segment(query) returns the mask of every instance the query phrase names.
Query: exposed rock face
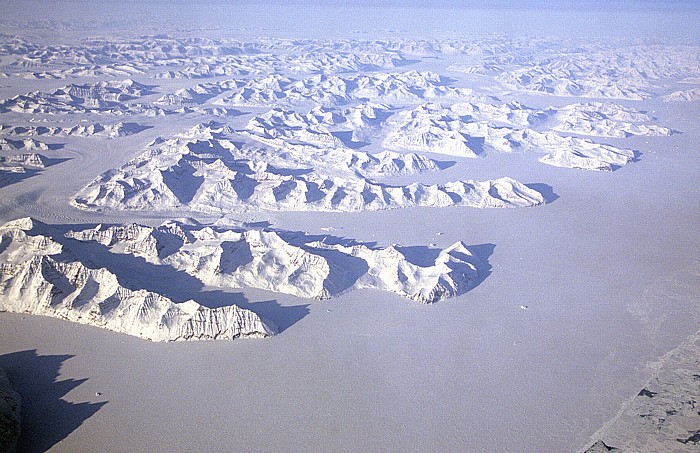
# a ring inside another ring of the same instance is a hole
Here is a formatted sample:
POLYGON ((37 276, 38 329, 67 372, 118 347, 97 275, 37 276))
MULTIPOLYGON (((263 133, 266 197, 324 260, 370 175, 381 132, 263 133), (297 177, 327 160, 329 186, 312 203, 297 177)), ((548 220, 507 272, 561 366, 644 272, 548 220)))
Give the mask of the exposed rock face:
POLYGON ((616 416, 595 434, 595 439, 601 439, 587 451, 594 452, 612 451, 610 446, 606 451, 599 446, 615 445, 621 451, 647 452, 670 451, 695 452, 700 448, 700 390, 699 358, 700 354, 700 332, 696 332, 677 347, 649 365, 650 369, 654 370, 654 375, 636 395, 626 402, 616 416))
POLYGON ((15 451, 21 428, 21 420, 20 416, 21 404, 21 397, 13 388, 5 371, 0 368, 0 451, 11 453, 15 451))

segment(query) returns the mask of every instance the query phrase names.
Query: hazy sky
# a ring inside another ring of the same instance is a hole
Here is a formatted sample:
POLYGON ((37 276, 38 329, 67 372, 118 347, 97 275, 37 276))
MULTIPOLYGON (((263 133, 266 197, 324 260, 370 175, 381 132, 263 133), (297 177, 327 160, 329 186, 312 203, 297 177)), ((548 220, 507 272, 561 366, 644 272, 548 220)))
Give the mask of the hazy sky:
POLYGON ((552 0, 491 1, 463 0, 243 0, 234 1, 214 0, 186 0, 125 1, 31 0, 23 2, 3 1, 3 17, 11 19, 37 18, 67 20, 79 19, 92 21, 100 19, 158 23, 166 22, 185 28, 245 29, 262 35, 320 37, 357 32, 371 32, 379 30, 392 30, 418 37, 430 37, 436 35, 478 33, 547 34, 573 36, 671 36, 697 40, 700 35, 700 1, 679 0, 675 1, 589 0, 570 1, 552 0))

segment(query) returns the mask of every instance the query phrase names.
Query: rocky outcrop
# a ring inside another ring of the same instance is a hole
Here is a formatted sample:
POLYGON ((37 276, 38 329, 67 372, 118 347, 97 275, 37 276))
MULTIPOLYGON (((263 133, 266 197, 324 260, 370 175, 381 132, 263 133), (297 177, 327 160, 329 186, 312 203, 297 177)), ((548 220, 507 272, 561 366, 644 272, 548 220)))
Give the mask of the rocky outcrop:
POLYGON ((0 368, 0 451, 10 453, 15 452, 21 429, 21 420, 20 416, 21 406, 21 397, 13 388, 5 371, 0 368))

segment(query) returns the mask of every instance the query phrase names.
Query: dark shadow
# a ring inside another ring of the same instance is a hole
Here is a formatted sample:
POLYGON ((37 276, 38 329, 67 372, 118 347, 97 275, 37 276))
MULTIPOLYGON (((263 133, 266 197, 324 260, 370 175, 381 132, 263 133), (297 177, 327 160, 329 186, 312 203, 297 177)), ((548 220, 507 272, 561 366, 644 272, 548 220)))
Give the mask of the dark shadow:
POLYGON ((55 158, 51 157, 51 158, 43 156, 42 157, 42 163, 43 161, 45 167, 50 167, 68 161, 73 159, 71 158, 55 158))
POLYGON ((306 175, 313 172, 315 170, 312 168, 305 169, 303 168, 289 168, 275 167, 271 165, 268 165, 267 169, 270 173, 275 174, 281 176, 289 176, 298 177, 306 175))
POLYGON ((275 187, 273 187, 272 192, 274 196, 276 201, 280 201, 285 199, 297 186, 298 182, 295 180, 290 180, 286 181, 283 181, 275 187))
POLYGON ((696 430, 698 431, 689 431, 690 436, 684 439, 678 438, 676 440, 681 443, 688 445, 700 445, 700 430, 696 430))
POLYGON ((353 239, 350 239, 339 236, 334 236, 327 234, 319 234, 315 235, 299 231, 281 230, 271 229, 277 234, 286 242, 297 247, 302 247, 313 242, 322 242, 328 245, 341 245, 345 247, 350 247, 360 245, 370 248, 378 247, 376 242, 359 242, 353 239))
POLYGON ((132 122, 122 123, 122 129, 127 135, 131 135, 136 134, 149 129, 153 128, 155 126, 147 125, 142 125, 138 123, 132 122))
POLYGON ((481 137, 471 136, 464 133, 460 133, 466 141, 468 148, 472 150, 476 155, 481 155, 485 153, 485 137, 481 137))
POLYGON ((435 163, 439 170, 445 170, 455 165, 457 161, 440 161, 434 160, 435 163))
POLYGON ((230 157, 230 151, 222 146, 217 140, 199 140, 199 139, 194 142, 190 142, 186 145, 191 154, 195 155, 208 163, 212 163, 214 159, 209 156, 217 156, 230 157))
POLYGON ((647 389, 648 388, 643 388, 638 394, 637 396, 642 396, 652 398, 656 396, 657 394, 657 392, 653 392, 647 389))
POLYGON ((497 245, 490 243, 483 244, 471 245, 467 247, 474 255, 480 259, 482 265, 477 269, 479 276, 470 289, 472 289, 480 285, 492 272, 492 267, 489 262, 490 257, 491 257, 497 245))
POLYGON ((424 246, 394 246, 401 254, 403 254, 407 261, 418 266, 424 267, 433 266, 441 250, 437 248, 431 248, 424 246))
POLYGON ((323 199, 327 194, 319 188, 321 187, 315 182, 307 181, 307 190, 305 195, 307 203, 314 203, 319 201, 323 199))
POLYGON ((218 91, 210 93, 197 93, 192 90, 187 90, 188 94, 192 98, 188 99, 183 99, 181 103, 188 103, 201 105, 207 102, 211 99, 217 96, 224 91, 218 91))
POLYGON ((559 198, 559 195, 555 193, 552 186, 544 183, 526 183, 525 186, 540 193, 543 196, 545 203, 551 203, 559 198))
POLYGON ((284 306, 272 299, 267 301, 255 302, 244 304, 236 304, 243 308, 248 309, 256 313, 263 318, 272 321, 278 328, 278 332, 281 333, 302 319, 310 313, 309 304, 304 304, 289 306, 284 306))
POLYGON ((637 162, 641 160, 642 153, 640 151, 634 150, 633 149, 634 156, 632 160, 632 162, 637 162))
POLYGON ((235 117, 249 114, 250 112, 241 111, 237 109, 229 108, 226 109, 226 115, 224 116, 231 117, 235 117))
POLYGON ((272 223, 268 221, 257 221, 255 222, 244 222, 243 225, 245 228, 254 229, 261 229, 271 227, 272 223))
POLYGON ((162 178, 163 182, 178 200, 181 204, 185 205, 192 201, 198 190, 204 182, 204 176, 195 176, 197 169, 183 159, 176 165, 167 170, 161 171, 162 178))
POLYGON ((417 60, 413 59, 414 60, 408 59, 392 59, 394 66, 399 67, 411 65, 416 64, 421 62, 421 60, 417 60))
POLYGON ((351 288, 357 281, 361 277, 370 269, 366 261, 360 258, 335 250, 307 247, 302 247, 308 252, 325 258, 329 266, 329 273, 324 281, 323 285, 331 297, 339 295, 351 288))
POLYGON ((231 274, 236 272, 240 268, 247 265, 252 262, 254 258, 251 251, 249 243, 243 239, 237 242, 229 241, 221 242, 221 247, 222 251, 220 263, 220 272, 226 274, 231 274))
POLYGON ((71 379, 58 380, 59 372, 63 362, 73 357, 72 355, 38 355, 36 349, 0 355, 0 366, 6 370, 15 390, 22 396, 21 415, 21 432, 18 444, 18 452, 34 452, 47 451, 64 439, 108 402, 96 402, 70 403, 61 398, 88 379, 75 380, 71 379))
POLYGON ((8 171, 4 169, 0 169, 0 187, 4 187, 13 184, 17 183, 23 180, 31 177, 39 173, 39 170, 31 169, 26 169, 21 172, 8 171))
MULTIPOLYGON (((634 150, 633 151, 633 156, 630 162, 633 163, 639 162, 641 159, 642 154, 640 151, 634 150)), ((610 171, 616 171, 623 167, 620 165, 611 164, 610 167, 610 171)))
POLYGON ((256 180, 239 171, 235 173, 234 178, 230 180, 231 186, 236 193, 239 199, 244 200, 249 199, 253 194, 255 189, 260 183, 256 180))

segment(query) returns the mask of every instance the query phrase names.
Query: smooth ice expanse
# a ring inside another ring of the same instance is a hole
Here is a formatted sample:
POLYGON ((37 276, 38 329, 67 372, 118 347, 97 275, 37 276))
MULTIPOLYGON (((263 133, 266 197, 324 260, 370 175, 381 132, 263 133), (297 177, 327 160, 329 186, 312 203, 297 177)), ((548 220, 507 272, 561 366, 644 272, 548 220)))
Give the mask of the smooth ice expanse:
POLYGON ((692 2, 579 2, 575 8, 556 2, 496 2, 487 9, 479 2, 411 1, 215 2, 36 2, 4 6, 0 39, 0 363, 23 398, 20 451, 581 451, 600 439, 620 449, 693 451, 698 448, 700 289, 700 95, 700 9, 692 2))

